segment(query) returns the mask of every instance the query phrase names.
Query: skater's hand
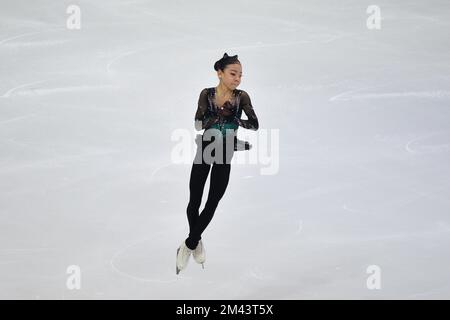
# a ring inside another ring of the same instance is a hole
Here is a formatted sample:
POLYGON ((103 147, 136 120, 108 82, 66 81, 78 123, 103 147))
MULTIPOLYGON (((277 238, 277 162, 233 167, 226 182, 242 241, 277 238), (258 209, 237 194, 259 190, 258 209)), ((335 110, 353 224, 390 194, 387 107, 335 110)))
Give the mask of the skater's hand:
POLYGON ((236 138, 234 142, 235 142, 234 146, 234 150, 237 151, 245 150, 249 150, 253 147, 252 146, 249 142, 240 140, 236 138))

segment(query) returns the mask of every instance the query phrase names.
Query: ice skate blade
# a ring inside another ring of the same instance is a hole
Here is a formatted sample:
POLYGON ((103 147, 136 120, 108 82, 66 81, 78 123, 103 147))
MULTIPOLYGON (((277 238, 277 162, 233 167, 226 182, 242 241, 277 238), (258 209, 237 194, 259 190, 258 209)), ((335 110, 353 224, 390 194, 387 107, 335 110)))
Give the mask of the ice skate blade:
POLYGON ((177 249, 176 260, 176 274, 178 275, 180 271, 180 270, 177 265, 178 255, 180 248, 177 249))

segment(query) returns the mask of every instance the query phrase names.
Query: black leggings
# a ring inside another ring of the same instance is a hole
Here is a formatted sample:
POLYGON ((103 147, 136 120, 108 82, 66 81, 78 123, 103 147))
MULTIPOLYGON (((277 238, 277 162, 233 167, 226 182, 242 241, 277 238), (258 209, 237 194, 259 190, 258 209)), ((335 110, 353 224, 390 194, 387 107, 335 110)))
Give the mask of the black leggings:
MULTIPOLYGON (((205 161, 201 157, 201 163, 194 162, 192 166, 189 185, 190 191, 190 196, 189 203, 187 207, 187 216, 189 224, 189 235, 185 242, 186 246, 191 249, 195 249, 199 241, 203 232, 206 228, 212 219, 219 202, 223 196, 228 185, 231 166, 230 162, 234 152, 233 148, 228 148, 229 153, 226 157, 227 145, 223 141, 223 150, 224 158, 220 161, 205 161), (200 214, 199 213, 204 187, 211 167, 210 186, 207 200, 204 208, 200 214)), ((197 139, 197 152, 196 159, 203 154, 204 148, 213 141, 205 141, 197 139)), ((212 155, 216 154, 213 149, 212 155)), ((199 135, 197 137, 203 137, 199 135)))

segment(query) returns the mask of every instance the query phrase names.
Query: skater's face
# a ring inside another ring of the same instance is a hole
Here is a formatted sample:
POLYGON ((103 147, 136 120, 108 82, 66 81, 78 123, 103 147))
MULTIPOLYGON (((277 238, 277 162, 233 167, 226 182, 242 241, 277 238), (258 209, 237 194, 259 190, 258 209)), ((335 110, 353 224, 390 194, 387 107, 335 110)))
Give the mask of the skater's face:
POLYGON ((233 90, 238 87, 241 81, 242 73, 242 68, 240 64, 236 63, 237 64, 228 64, 223 71, 221 70, 218 71, 218 76, 220 80, 228 89, 233 90))

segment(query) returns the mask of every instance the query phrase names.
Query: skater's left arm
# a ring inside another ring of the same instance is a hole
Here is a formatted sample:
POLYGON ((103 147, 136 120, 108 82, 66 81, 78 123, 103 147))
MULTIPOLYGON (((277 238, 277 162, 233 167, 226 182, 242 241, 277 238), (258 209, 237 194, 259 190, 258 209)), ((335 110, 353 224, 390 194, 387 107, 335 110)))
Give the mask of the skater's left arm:
POLYGON ((243 91, 242 90, 241 96, 240 105, 244 111, 248 119, 248 120, 239 119, 238 117, 234 117, 239 126, 241 126, 244 128, 256 131, 259 127, 259 122, 252 105, 251 100, 247 92, 243 91))

